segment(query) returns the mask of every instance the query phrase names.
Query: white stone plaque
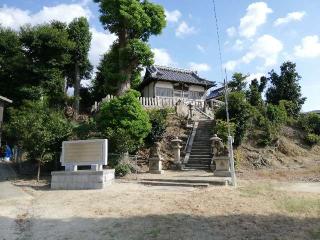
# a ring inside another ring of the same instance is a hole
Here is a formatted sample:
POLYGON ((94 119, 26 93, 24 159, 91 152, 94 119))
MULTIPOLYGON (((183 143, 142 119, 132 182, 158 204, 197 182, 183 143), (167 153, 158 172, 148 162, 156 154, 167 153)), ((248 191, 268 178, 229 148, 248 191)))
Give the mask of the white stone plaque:
POLYGON ((108 139, 93 139, 91 140, 64 141, 62 145, 62 154, 60 159, 62 166, 75 165, 93 165, 97 164, 102 165, 107 165, 108 145, 108 139))

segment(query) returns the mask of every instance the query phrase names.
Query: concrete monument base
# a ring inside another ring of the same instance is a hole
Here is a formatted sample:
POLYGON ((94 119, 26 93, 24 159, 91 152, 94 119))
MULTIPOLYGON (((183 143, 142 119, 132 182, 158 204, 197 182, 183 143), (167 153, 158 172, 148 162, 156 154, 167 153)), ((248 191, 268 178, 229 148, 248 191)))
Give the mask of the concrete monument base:
POLYGON ((162 174, 165 172, 162 169, 162 161, 158 158, 151 158, 153 159, 149 159, 149 173, 156 174, 162 174))
POLYGON ((115 169, 108 169, 106 170, 93 171, 91 170, 69 171, 56 171, 51 173, 52 177, 51 184, 51 189, 62 190, 70 190, 93 189, 102 189, 106 186, 111 184, 114 180, 115 176, 115 169))

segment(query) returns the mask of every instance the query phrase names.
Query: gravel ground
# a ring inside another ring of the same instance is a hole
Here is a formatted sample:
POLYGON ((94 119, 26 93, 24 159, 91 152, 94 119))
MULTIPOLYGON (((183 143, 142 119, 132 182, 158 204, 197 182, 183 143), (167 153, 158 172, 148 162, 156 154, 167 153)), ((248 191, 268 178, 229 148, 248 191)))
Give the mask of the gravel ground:
POLYGON ((251 180, 241 180, 237 189, 230 187, 210 187, 205 189, 173 187, 153 187, 130 183, 117 182, 103 190, 73 191, 52 191, 44 184, 37 184, 31 180, 13 182, 31 197, 18 199, 8 199, 0 200, 0 239, 6 240, 17 239, 47 240, 60 239, 110 239, 121 240, 134 239, 139 240, 148 239, 182 239, 186 240, 219 239, 320 239, 320 194, 315 192, 284 191, 280 188, 283 184, 275 181, 251 180))

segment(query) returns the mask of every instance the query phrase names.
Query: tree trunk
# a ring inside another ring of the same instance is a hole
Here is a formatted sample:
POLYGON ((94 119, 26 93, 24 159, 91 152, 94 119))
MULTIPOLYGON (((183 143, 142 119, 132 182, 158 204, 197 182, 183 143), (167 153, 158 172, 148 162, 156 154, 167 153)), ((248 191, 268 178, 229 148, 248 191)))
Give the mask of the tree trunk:
POLYGON ((37 177, 37 181, 41 180, 40 179, 40 174, 41 166, 41 162, 42 161, 38 160, 38 168, 37 177))
POLYGON ((79 64, 76 60, 75 65, 75 76, 74 93, 75 100, 74 104, 74 108, 77 116, 79 114, 79 110, 80 94, 80 75, 79 68, 79 64))
POLYGON ((131 88, 131 74, 122 73, 126 75, 126 80, 123 82, 119 83, 119 85, 117 95, 120 96, 122 95, 131 88))
POLYGON ((130 89, 131 85, 131 72, 128 72, 127 70, 127 66, 124 66, 120 54, 121 49, 126 47, 127 43, 127 33, 125 29, 122 29, 119 33, 118 37, 119 37, 119 56, 118 62, 119 60, 119 66, 120 74, 123 76, 125 76, 125 80, 123 82, 119 82, 118 85, 117 95, 119 96, 123 95, 126 91, 130 89))

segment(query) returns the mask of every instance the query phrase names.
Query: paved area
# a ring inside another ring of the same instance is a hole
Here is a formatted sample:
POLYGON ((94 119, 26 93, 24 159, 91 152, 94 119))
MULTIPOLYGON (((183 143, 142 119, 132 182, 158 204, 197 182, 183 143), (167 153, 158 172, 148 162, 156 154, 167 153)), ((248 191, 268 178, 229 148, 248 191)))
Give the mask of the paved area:
POLYGON ((3 200, 13 199, 24 198, 30 198, 31 196, 23 191, 22 189, 14 185, 10 181, 10 179, 15 179, 17 176, 15 172, 11 167, 10 164, 2 161, 0 161, 0 201, 3 200))
POLYGON ((31 196, 23 191, 21 188, 14 185, 9 181, 3 181, 1 182, 0 183, 0 201, 5 200, 17 199, 26 198, 26 199, 31 198, 31 196))
POLYGON ((12 168, 11 168, 10 164, 3 161, 0 161, 0 181, 8 180, 9 179, 16 178, 16 174, 12 168))

